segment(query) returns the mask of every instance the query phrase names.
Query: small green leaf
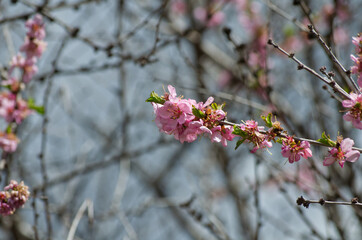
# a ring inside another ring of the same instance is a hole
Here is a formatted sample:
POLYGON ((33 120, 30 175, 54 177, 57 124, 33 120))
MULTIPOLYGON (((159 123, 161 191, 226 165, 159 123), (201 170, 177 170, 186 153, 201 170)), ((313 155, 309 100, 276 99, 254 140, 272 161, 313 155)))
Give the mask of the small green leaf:
POLYGON ((36 105, 34 99, 30 98, 29 100, 28 98, 28 105, 29 109, 35 110, 37 112, 42 115, 44 115, 45 111, 43 106, 40 106, 36 105))
POLYGON ((242 131, 239 126, 235 125, 234 124, 233 129, 234 129, 232 133, 232 134, 241 136, 242 132, 242 131))
POLYGON ((235 148, 235 151, 243 142, 247 139, 241 139, 237 141, 235 148))
POLYGON ((212 103, 211 106, 212 109, 214 110, 218 110, 218 105, 216 103, 212 103))
POLYGON ((152 102, 160 104, 164 104, 165 103, 165 99, 161 98, 163 97, 158 96, 158 94, 153 91, 152 91, 149 98, 145 101, 148 102, 152 102))
POLYGON ((6 129, 6 133, 9 134, 12 132, 12 126, 13 125, 9 124, 6 129))
POLYGON ((283 142, 282 138, 278 138, 276 141, 277 143, 282 144, 283 144, 283 142))
POLYGON ((324 133, 326 132, 323 132, 320 139, 317 140, 317 142, 319 142, 329 146, 334 147, 336 146, 336 142, 331 140, 329 134, 328 136, 324 133))
POLYGON ((200 118, 200 119, 205 117, 206 116, 205 113, 198 109, 193 106, 193 107, 192 111, 194 115, 198 118, 200 118))
POLYGON ((264 121, 268 127, 272 127, 273 126, 272 119, 272 114, 270 113, 266 116, 268 117, 262 116, 261 117, 264 121))

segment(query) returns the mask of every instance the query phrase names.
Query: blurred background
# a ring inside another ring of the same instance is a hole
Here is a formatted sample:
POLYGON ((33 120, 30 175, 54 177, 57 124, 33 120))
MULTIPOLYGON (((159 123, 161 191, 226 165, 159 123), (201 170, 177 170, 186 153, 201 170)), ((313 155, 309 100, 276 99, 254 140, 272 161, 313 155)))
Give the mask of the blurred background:
MULTIPOLYGON (((353 65, 350 55, 355 53, 352 37, 362 30, 361 14, 362 2, 358 0, 311 1, 263 0, 217 0, 213 1, 191 0, 67 0, 6 0, 0 2, 0 72, 6 72, 10 61, 23 43, 26 32, 24 21, 38 13, 45 21, 47 49, 38 63, 39 70, 24 92, 24 98, 31 97, 46 109, 45 115, 32 114, 16 129, 20 142, 17 151, 4 159, 5 166, 1 172, 1 187, 7 185, 10 179, 26 182, 32 195, 24 207, 11 216, 0 218, 0 239, 144 239, 149 240, 178 239, 359 239, 362 234, 362 208, 347 206, 328 206, 312 205, 307 209, 296 204, 297 198, 349 201, 354 197, 362 197, 361 161, 347 164, 342 168, 337 164, 325 168, 322 163, 328 148, 313 147, 313 157, 290 165, 281 155, 278 143, 269 151, 259 151, 255 154, 250 153, 251 147, 246 144, 234 151, 236 139, 225 148, 205 138, 182 144, 170 136, 160 133, 155 123, 151 104, 145 102, 152 90, 162 95, 169 84, 175 86, 178 94, 202 102, 212 95, 217 103, 225 102, 228 120, 234 122, 253 119, 263 126, 260 115, 272 112, 291 135, 318 140, 324 131, 334 140, 338 134, 354 139, 356 147, 362 147, 361 133, 348 122, 343 121, 342 105, 332 97, 335 93, 314 76, 305 71, 297 71, 297 64, 266 43, 270 37, 280 46, 317 71, 323 66, 334 72, 336 81, 349 92, 346 77, 333 63, 315 38, 309 34, 307 26, 311 21, 344 66, 348 69, 353 65)), ((6 128, 6 122, 0 122, 1 129, 6 128)))

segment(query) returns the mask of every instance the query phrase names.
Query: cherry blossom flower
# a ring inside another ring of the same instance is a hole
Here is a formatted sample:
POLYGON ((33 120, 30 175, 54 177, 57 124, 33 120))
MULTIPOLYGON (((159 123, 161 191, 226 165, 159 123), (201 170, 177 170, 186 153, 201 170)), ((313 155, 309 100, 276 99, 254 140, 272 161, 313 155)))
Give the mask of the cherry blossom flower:
POLYGON ((232 141, 234 137, 236 137, 233 133, 232 135, 233 129, 233 127, 231 126, 225 125, 220 125, 215 127, 210 131, 212 131, 211 138, 210 136, 212 142, 221 142, 221 143, 225 148, 227 145, 227 141, 232 141))
POLYGON ((45 50, 47 46, 47 43, 41 40, 37 39, 31 39, 28 37, 26 37, 25 40, 24 44, 20 47, 20 51, 25 53, 28 58, 34 57, 40 57, 43 53, 45 50))
POLYGON ((24 185, 24 182, 20 182, 20 185, 17 181, 11 180, 10 184, 3 189, 5 190, 0 192, 0 214, 4 216, 7 216, 12 214, 16 211, 15 210, 23 206, 27 201, 29 199, 30 193, 28 190, 28 186, 24 185))
POLYGON ((343 116, 343 119, 347 121, 351 121, 354 127, 358 129, 362 129, 362 94, 350 93, 350 95, 351 99, 343 100, 342 105, 346 108, 348 108, 348 112, 343 116))
POLYGON ((328 152, 328 156, 324 158, 323 164, 324 166, 328 166, 332 164, 337 161, 342 168, 345 162, 345 161, 354 162, 358 160, 360 156, 360 152, 356 150, 352 150, 352 146, 354 145, 354 141, 353 140, 349 138, 345 138, 339 143, 338 141, 336 147, 332 148, 330 148, 328 152))
POLYGON ((1 82, 1 85, 7 87, 11 90, 11 92, 15 93, 19 91, 21 87, 21 83, 15 78, 14 77, 10 77, 10 78, 1 82))
POLYGON ((223 13, 219 11, 214 12, 212 13, 208 13, 207 9, 206 9, 202 7, 198 7, 194 9, 193 14, 195 19, 204 24, 208 27, 210 28, 219 26, 223 22, 225 17, 223 13))
POLYGON ((358 84, 361 89, 362 87, 362 34, 358 34, 358 36, 356 37, 352 37, 352 43, 355 45, 356 49, 355 49, 357 56, 351 55, 351 58, 355 65, 351 67, 351 70, 352 74, 356 74, 358 78, 358 84))
POLYGON ((18 142, 19 144, 19 139, 17 138, 15 134, 11 133, 4 133, 0 132, 0 148, 1 148, 6 152, 15 152, 17 148, 18 142))
POLYGON ((216 104, 210 105, 214 102, 214 97, 209 97, 205 103, 201 102, 197 102, 193 99, 183 99, 177 96, 175 88, 169 84, 168 91, 160 98, 166 101, 159 103, 152 102, 155 115, 155 122, 160 131, 170 135, 174 135, 175 139, 179 140, 181 143, 186 142, 192 142, 196 140, 198 136, 203 135, 209 136, 212 142, 220 142, 223 146, 227 146, 227 141, 231 141, 235 137, 232 133, 232 126, 225 126, 220 123, 222 121, 226 118, 226 113, 221 109, 222 107, 216 104))
POLYGON ((31 38, 36 38, 40 40, 42 40, 45 38, 46 34, 42 17, 40 14, 36 14, 34 17, 26 21, 25 25, 28 30, 27 35, 28 36, 31 38))
POLYGON ((291 163, 296 162, 300 160, 301 156, 302 157, 306 159, 309 157, 312 157, 312 151, 311 151, 309 142, 305 141, 298 142, 296 143, 294 139, 290 136, 286 137, 288 138, 283 139, 282 148, 281 146, 282 152, 282 156, 288 158, 290 164, 291 163))
POLYGON ((173 13, 181 15, 185 13, 187 8, 186 3, 185 4, 184 0, 174 0, 173 2, 172 0, 171 6, 171 10, 173 13))
POLYGON ((246 133, 247 135, 246 141, 247 141, 254 144, 254 148, 251 151, 251 153, 255 153, 258 149, 268 148, 272 147, 272 143, 267 139, 267 135, 259 132, 264 130, 264 126, 258 126, 257 122, 253 120, 247 120, 245 123, 240 125, 240 129, 246 133))
POLYGON ((32 113, 32 111, 28 106, 27 102, 17 97, 15 94, 7 92, 2 92, 0 95, 0 116, 4 118, 7 122, 12 123, 10 122, 15 122, 19 125, 28 115, 32 113))

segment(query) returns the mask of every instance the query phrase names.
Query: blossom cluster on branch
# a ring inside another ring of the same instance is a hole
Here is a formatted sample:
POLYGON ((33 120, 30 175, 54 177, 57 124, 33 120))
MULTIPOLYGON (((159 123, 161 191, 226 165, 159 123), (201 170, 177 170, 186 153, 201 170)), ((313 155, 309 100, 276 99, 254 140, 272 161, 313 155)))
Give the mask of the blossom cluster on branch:
MULTIPOLYGON (((4 119, 7 124, 6 131, 0 131, 0 147, 3 151, 3 156, 6 156, 6 153, 11 153, 16 151, 19 140, 15 134, 16 127, 35 110, 40 113, 44 112, 43 107, 35 105, 33 99, 24 100, 22 94, 26 86, 37 72, 38 70, 36 65, 38 58, 42 56, 47 44, 44 40, 46 34, 43 21, 41 15, 37 14, 33 18, 26 21, 25 25, 27 31, 24 43, 20 48, 20 52, 25 53, 23 55, 19 53, 12 58, 7 74, 6 78, 2 79, 1 86, 3 88, 0 92, 0 116, 4 119)), ((22 181, 19 185, 16 180, 11 180, 10 184, 3 189, 5 190, 0 192, 0 214, 5 216, 13 214, 15 210, 23 206, 28 199, 30 194, 26 185, 22 181)))
POLYGON ((14 213, 16 209, 17 209, 21 207, 25 204, 28 199, 30 195, 30 193, 28 190, 28 186, 24 185, 23 181, 19 183, 17 181, 11 180, 10 184, 4 188, 4 191, 0 191, 0 214, 4 216, 10 215, 14 213))
POLYGON ((222 111, 223 106, 212 102, 214 100, 211 96, 205 103, 201 102, 197 103, 196 100, 190 99, 185 99, 177 96, 175 88, 170 85, 168 87, 169 93, 165 92, 164 96, 160 97, 157 94, 153 92, 147 101, 152 103, 156 117, 155 121, 160 130, 170 135, 174 135, 175 139, 179 140, 181 143, 185 142, 192 142, 196 140, 198 136, 204 134, 209 136, 212 142, 221 142, 223 146, 227 146, 227 141, 231 141, 234 137, 232 133, 233 129, 232 126, 221 125, 220 122, 226 118, 226 112, 222 111))
POLYGON ((323 162, 323 166, 328 166, 337 161, 342 168, 346 161, 353 162, 357 161, 360 156, 360 151, 353 149, 354 142, 352 139, 339 136, 336 141, 331 140, 323 131, 321 138, 317 140, 310 140, 306 139, 302 140, 287 134, 278 121, 273 121, 272 113, 262 118, 269 129, 266 131, 264 126, 258 126, 258 122, 251 120, 244 121, 239 124, 229 123, 226 118, 226 114, 223 110, 224 105, 219 105, 213 102, 213 97, 209 97, 205 103, 197 101, 193 99, 185 99, 181 96, 177 96, 175 88, 169 84, 168 88, 169 92, 165 92, 163 96, 160 96, 153 91, 146 102, 151 102, 154 110, 155 118, 155 122, 160 131, 173 136, 182 143, 195 141, 198 137, 203 135, 209 137, 212 142, 220 142, 223 146, 227 146, 227 141, 232 141, 235 137, 239 137, 235 149, 245 142, 253 144, 252 153, 255 153, 259 149, 266 149, 272 147, 272 142, 281 144, 281 152, 282 156, 288 158, 289 162, 292 163, 299 161, 302 157, 306 159, 313 156, 310 143, 322 145, 329 147, 328 153, 323 162))
POLYGON ((344 116, 344 120, 351 121, 354 127, 362 130, 362 92, 361 94, 362 86, 362 35, 358 33, 358 36, 352 38, 352 42, 355 46, 356 54, 358 56, 351 55, 351 59, 352 59, 355 65, 351 67, 351 72, 357 75, 358 78, 357 81, 359 88, 360 88, 358 93, 350 93, 350 99, 344 100, 342 103, 345 108, 347 108, 347 112, 344 116))
POLYGON ((35 15, 33 18, 28 20, 25 24, 28 31, 27 32, 24 43, 20 48, 20 52, 25 53, 25 56, 19 53, 15 56, 11 60, 7 78, 1 82, 1 86, 5 89, 0 92, 0 115, 8 124, 6 131, 2 132, 0 130, 0 146, 4 152, 13 152, 16 150, 19 140, 14 133, 14 128, 18 125, 35 110, 42 113, 43 108, 35 105, 33 99, 24 100, 21 93, 25 88, 25 84, 29 83, 33 76, 37 73, 38 69, 36 65, 38 59, 43 53, 47 45, 44 39, 46 35, 43 21, 41 15, 35 15))

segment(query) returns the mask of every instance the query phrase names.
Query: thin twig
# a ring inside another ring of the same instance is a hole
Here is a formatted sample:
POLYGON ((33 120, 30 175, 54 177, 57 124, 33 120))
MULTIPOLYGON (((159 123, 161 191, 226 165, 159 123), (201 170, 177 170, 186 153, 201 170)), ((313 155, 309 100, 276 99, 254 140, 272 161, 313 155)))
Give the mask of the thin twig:
POLYGON ((309 67, 304 64, 298 59, 295 57, 294 53, 289 53, 278 45, 271 39, 269 39, 268 42, 268 44, 272 45, 274 47, 297 63, 298 63, 298 70, 300 70, 304 69, 312 74, 321 80, 332 88, 333 88, 334 91, 338 92, 344 96, 345 98, 350 99, 350 95, 332 79, 327 79, 318 73, 313 69, 309 67))

